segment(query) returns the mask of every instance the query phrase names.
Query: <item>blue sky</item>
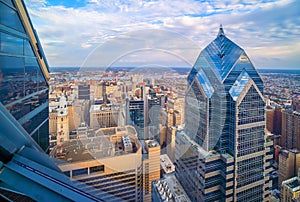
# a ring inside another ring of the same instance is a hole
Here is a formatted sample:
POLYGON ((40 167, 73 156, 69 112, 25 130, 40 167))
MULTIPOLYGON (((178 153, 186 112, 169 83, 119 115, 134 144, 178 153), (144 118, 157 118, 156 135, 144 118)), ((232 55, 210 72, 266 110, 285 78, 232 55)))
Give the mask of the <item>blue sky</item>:
POLYGON ((72 1, 54 0, 24 0, 34 26, 38 33, 50 66, 106 66, 110 65, 123 66, 143 66, 148 65, 173 66, 192 65, 203 48, 216 37, 219 25, 222 24, 226 35, 244 49, 257 68, 275 68, 300 69, 300 0, 224 0, 220 1, 216 0, 136 0, 76 0, 72 1))

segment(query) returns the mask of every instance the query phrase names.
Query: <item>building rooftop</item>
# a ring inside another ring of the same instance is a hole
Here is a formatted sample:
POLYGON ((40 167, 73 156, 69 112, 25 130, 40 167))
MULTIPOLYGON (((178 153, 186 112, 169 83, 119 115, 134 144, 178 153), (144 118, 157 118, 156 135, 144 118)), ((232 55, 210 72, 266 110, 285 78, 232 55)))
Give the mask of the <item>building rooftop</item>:
POLYGON ((149 148, 151 148, 159 146, 159 143, 157 141, 153 140, 148 140, 147 143, 149 148))
POLYGON ((89 160, 106 158, 116 156, 124 155, 132 153, 136 153, 141 147, 141 145, 137 137, 135 129, 131 126, 126 126, 121 128, 117 127, 99 129, 93 137, 85 137, 74 140, 67 141, 62 143, 62 145, 58 145, 51 150, 50 156, 54 158, 60 159, 62 164, 66 162, 71 163, 81 161, 89 161, 89 160))
POLYGON ((154 188, 157 189, 158 192, 162 200, 168 201, 185 202, 190 202, 190 200, 183 188, 176 178, 174 174, 169 174, 171 175, 165 175, 163 179, 159 180, 153 182, 154 188))
POLYGON ((175 171, 175 167, 174 165, 169 158, 167 154, 164 154, 160 156, 160 163, 161 167, 166 174, 171 173, 175 171))
POLYGON ((282 182, 283 186, 287 186, 286 187, 294 192, 296 191, 300 191, 300 178, 296 177, 294 177, 292 178, 282 182))
POLYGON ((107 104, 102 104, 100 105, 91 105, 90 112, 94 112, 105 111, 115 110, 119 110, 120 106, 119 108, 119 105, 107 104))

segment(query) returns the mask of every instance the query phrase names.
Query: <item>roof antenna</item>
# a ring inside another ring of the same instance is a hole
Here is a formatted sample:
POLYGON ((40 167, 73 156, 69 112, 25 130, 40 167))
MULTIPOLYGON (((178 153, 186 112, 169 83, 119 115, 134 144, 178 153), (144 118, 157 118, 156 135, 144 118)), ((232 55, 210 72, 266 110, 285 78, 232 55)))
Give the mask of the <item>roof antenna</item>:
POLYGON ((221 23, 220 26, 218 34, 218 38, 220 36, 225 36, 225 34, 221 23))

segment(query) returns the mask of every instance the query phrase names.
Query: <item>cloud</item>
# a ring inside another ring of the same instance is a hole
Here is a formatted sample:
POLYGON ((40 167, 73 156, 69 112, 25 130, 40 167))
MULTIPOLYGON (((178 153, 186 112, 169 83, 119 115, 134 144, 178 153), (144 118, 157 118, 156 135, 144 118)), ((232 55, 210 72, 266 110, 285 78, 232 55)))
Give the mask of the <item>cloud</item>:
MULTIPOLYGON (((196 59, 199 51, 186 52, 186 47, 176 37, 168 32, 177 33, 194 42, 199 47, 204 47, 215 38, 219 24, 223 23, 226 35, 246 50, 257 67, 277 67, 289 64, 291 68, 296 68, 296 64, 290 64, 292 54, 299 54, 300 31, 300 24, 299 3, 291 0, 264 1, 258 0, 245 1, 231 0, 219 1, 213 0, 209 1, 175 0, 140 1, 132 0, 127 1, 119 0, 114 1, 108 0, 92 0, 81 2, 72 7, 68 5, 62 5, 51 0, 25 0, 27 6, 34 25, 37 30, 51 66, 81 66, 89 54, 97 47, 104 44, 109 53, 121 47, 119 43, 105 44, 113 39, 117 39, 141 30, 151 30, 160 34, 152 33, 127 40, 121 40, 124 46, 135 48, 138 44, 149 45, 157 44, 165 45, 164 49, 170 48, 168 42, 172 41, 173 47, 172 51, 190 58, 196 59), (267 57, 274 57, 281 59, 282 63, 272 62, 267 57)), ((111 54, 112 58, 117 54, 111 54)))

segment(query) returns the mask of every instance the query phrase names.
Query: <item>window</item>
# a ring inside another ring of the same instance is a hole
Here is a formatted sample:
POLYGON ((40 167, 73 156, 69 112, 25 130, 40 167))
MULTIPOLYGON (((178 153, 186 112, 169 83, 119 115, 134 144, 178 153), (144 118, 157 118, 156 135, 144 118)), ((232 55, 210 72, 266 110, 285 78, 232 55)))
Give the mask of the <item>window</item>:
POLYGON ((90 167, 90 174, 97 172, 104 172, 104 165, 99 165, 101 166, 96 166, 90 167))
POLYGON ((73 178, 75 176, 83 175, 87 175, 88 173, 88 168, 83 168, 81 169, 73 170, 72 173, 73 178))

